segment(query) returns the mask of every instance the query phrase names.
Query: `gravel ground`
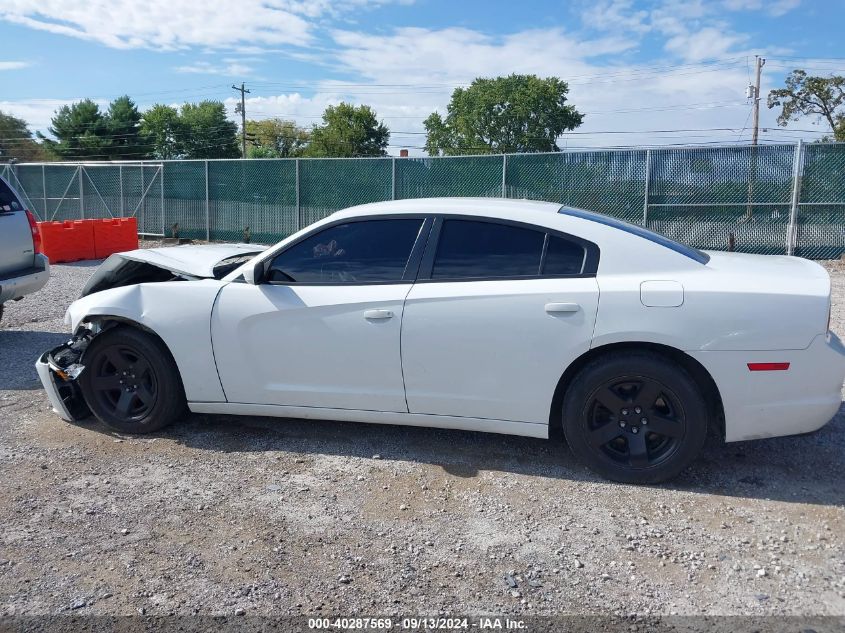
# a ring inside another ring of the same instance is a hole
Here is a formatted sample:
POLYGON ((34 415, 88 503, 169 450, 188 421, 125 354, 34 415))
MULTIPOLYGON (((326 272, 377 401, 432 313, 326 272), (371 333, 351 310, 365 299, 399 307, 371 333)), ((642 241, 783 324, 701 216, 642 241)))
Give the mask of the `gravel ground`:
MULTIPOLYGON (((0 343, 0 615, 76 614, 207 614, 435 615, 439 613, 558 614, 654 614, 845 615, 845 410, 814 435, 708 447, 696 464, 671 485, 634 488, 601 480, 579 465, 562 445, 540 440, 462 432, 345 423, 191 415, 182 425, 150 437, 121 437, 93 420, 68 425, 52 414, 31 363, 41 351, 67 338, 62 315, 98 262, 58 265, 43 292, 6 306, 0 343)), ((830 262, 834 285, 834 330, 845 336, 845 264, 830 262)))

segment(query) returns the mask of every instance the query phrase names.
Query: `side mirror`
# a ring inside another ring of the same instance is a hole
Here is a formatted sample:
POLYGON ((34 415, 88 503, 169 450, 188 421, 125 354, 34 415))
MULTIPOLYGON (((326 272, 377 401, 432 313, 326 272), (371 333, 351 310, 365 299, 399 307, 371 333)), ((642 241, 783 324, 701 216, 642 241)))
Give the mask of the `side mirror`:
POLYGON ((259 262, 247 267, 243 272, 244 281, 248 284, 253 285, 260 283, 263 270, 263 262, 259 262))

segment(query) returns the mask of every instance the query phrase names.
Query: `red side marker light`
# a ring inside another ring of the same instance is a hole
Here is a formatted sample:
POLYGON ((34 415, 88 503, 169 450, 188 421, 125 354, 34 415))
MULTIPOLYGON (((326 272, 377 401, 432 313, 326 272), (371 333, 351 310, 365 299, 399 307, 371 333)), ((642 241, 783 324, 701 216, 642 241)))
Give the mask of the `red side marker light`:
POLYGON ((750 371, 784 371, 789 369, 790 363, 788 362, 773 362, 769 363, 748 363, 747 366, 750 371))

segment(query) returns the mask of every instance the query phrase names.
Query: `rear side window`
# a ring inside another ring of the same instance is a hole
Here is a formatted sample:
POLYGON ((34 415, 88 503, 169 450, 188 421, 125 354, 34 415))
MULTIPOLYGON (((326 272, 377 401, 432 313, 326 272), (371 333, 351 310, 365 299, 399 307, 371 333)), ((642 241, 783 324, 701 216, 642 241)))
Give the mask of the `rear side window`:
POLYGON ((442 226, 431 275, 432 279, 488 278, 532 276, 539 274, 545 236, 543 232, 515 226, 478 221, 447 219, 442 226))
POLYGON ((406 219, 374 220, 353 222, 332 226, 297 243, 274 258, 268 271, 268 282, 322 283, 356 283, 401 281, 415 242, 423 223, 423 219, 406 219))
POLYGON ((22 205, 6 182, 0 179, 0 211, 15 211, 24 209, 22 205))
POLYGON ((542 271, 544 275, 579 275, 583 270, 586 254, 586 250, 582 245, 555 235, 550 234, 542 271))

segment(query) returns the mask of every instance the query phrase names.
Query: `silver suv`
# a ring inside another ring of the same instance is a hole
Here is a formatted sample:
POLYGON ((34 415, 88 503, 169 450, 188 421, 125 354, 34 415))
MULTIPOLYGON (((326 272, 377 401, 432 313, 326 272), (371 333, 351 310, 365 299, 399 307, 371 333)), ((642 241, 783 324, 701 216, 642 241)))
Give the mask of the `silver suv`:
POLYGON ((0 318, 2 318, 4 302, 12 300, 20 300, 25 295, 36 292, 45 285, 49 277, 49 263, 47 257, 41 253, 41 238, 37 224, 30 211, 26 210, 16 192, 4 179, 0 178, 0 318))

